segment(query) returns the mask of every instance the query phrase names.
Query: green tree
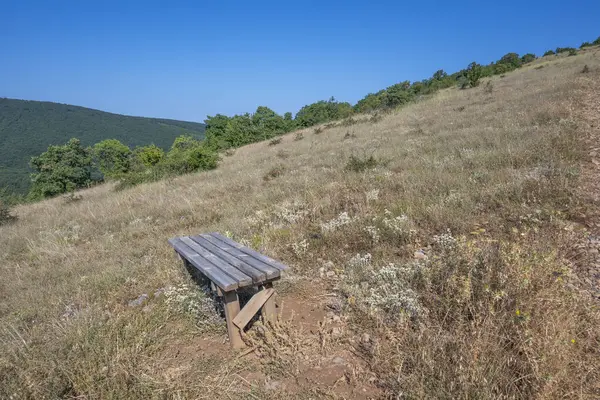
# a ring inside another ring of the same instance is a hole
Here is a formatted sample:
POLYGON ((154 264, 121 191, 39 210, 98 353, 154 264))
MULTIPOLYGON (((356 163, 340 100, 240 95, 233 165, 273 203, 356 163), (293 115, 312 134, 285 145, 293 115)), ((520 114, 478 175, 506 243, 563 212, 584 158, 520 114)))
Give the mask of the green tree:
POLYGON ((163 161, 159 162, 156 166, 162 175, 183 174, 193 172, 199 170, 204 170, 216 168, 219 158, 217 153, 205 145, 205 143, 190 136, 183 135, 176 138, 170 150, 163 161))
POLYGON ((217 150, 224 149, 228 148, 226 137, 226 131, 230 118, 222 114, 218 114, 213 117, 209 116, 208 115, 204 122, 205 124, 205 132, 207 145, 211 148, 217 150))
POLYGON ((599 37, 591 43, 594 45, 600 45, 600 37, 599 37))
POLYGON ((67 144, 60 146, 49 146, 47 151, 36 157, 33 156, 30 163, 35 172, 31 175, 32 184, 29 195, 30 199, 40 199, 57 195, 85 187, 91 182, 91 175, 92 159, 88 150, 81 145, 79 139, 73 138, 67 144))
POLYGON ((466 77, 471 87, 475 87, 479 85, 479 81, 482 75, 482 69, 481 65, 475 62, 471 62, 473 63, 470 63, 466 70, 466 77))
POLYGON ((132 153, 129 147, 115 139, 108 139, 94 145, 92 151, 93 156, 101 172, 107 177, 115 178, 120 176, 130 170, 131 155, 132 153))
POLYGON ((580 49, 584 49, 583 48, 594 46, 593 45, 592 43, 585 41, 587 42, 583 42, 580 46, 580 49))
POLYGON ((496 64, 503 64, 508 66, 510 70, 513 70, 518 68, 522 65, 522 61, 520 57, 517 53, 508 53, 502 57, 496 64))
POLYGON ((537 58, 535 54, 531 53, 527 53, 521 57, 521 60, 522 64, 526 64, 531 62, 535 60, 537 58))
POLYGON ((332 97, 327 101, 322 100, 305 106, 301 108, 296 115, 295 120, 299 127, 307 127, 335 120, 343 119, 353 114, 354 110, 350 104, 346 102, 338 102, 332 97))
POLYGON ((557 54, 552 50, 550 50, 546 51, 543 55, 544 57, 546 56, 553 55, 557 54))

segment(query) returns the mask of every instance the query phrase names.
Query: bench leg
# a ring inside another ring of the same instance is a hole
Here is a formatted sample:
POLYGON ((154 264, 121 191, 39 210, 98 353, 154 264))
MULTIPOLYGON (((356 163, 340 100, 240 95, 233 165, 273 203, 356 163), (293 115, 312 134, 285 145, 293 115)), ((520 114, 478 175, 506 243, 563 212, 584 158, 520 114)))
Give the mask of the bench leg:
MULTIPOLYGON (((275 294, 266 301, 261 310, 262 315, 264 320, 273 323, 275 323, 277 319, 277 314, 275 302, 275 294)), ((273 287, 273 284, 269 282, 264 285, 264 289, 268 289, 273 287)))
POLYGON ((224 305, 225 310, 227 327, 230 343, 232 348, 236 349, 244 347, 244 343, 241 337, 240 330, 234 325, 233 320, 237 315, 240 311, 239 299, 236 291, 231 291, 223 293, 224 305))

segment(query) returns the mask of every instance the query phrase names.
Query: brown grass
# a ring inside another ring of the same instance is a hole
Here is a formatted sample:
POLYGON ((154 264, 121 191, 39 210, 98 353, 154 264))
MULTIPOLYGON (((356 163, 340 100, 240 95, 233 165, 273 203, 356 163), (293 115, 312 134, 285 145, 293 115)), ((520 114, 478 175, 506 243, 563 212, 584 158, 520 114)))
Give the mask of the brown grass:
POLYGON ((217 170, 148 184, 115 193, 109 184, 81 192, 82 200, 68 203, 59 198, 14 208, 18 222, 0 227, 0 398, 332 398, 598 398, 600 311, 579 288, 578 280, 565 256, 573 243, 586 233, 571 221, 584 200, 575 195, 584 154, 581 118, 577 111, 582 94, 590 90, 583 80, 600 79, 597 50, 542 62, 492 80, 493 89, 445 90, 432 98, 387 115, 356 117, 350 123, 292 133, 274 147, 265 142, 236 149, 217 170), (298 296, 338 317, 333 328, 307 329, 302 337, 294 334, 294 324, 316 318, 313 311, 294 310, 298 317, 275 331, 286 335, 274 338, 257 326, 249 333, 260 354, 239 359, 231 352, 194 351, 207 340, 221 343, 225 333, 210 310, 197 306, 202 301, 165 240, 173 236, 208 231, 230 232, 236 238, 292 265, 292 271, 278 286, 282 300, 298 296), (349 365, 338 380, 324 381, 330 358, 340 353, 349 365), (345 168, 353 154, 387 161, 355 172, 345 168), (395 265, 393 285, 386 285, 384 266, 395 265), (371 262, 359 265, 350 260, 358 254, 371 254, 371 262), (265 384, 272 379, 283 379, 286 384, 270 391, 265 384), (142 293, 149 296, 139 307, 128 304, 142 293), (321 277, 322 267, 335 273, 321 277), (419 249, 427 258, 413 259, 419 249))

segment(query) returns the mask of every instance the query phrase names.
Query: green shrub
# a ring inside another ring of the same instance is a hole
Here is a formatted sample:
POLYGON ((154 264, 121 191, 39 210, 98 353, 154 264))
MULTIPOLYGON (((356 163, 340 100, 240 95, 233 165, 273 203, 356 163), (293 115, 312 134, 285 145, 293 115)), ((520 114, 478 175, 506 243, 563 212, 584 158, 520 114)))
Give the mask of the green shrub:
POLYGON ((527 53, 521 57, 521 60, 522 64, 527 64, 533 61, 537 58, 535 54, 531 53, 527 53))
POLYGON ((590 70, 587 64, 583 67, 583 68, 581 72, 582 73, 589 73, 590 70))
POLYGON ((493 93, 493 85, 491 81, 488 81, 485 86, 484 89, 484 93, 491 94, 493 93))
POLYGON ((318 134, 322 133, 324 129, 322 128, 324 127, 318 127, 314 129, 314 134, 318 134))
POLYGON ((577 50, 573 48, 570 48, 568 52, 568 56, 573 56, 577 55, 577 50))
POLYGON ((304 136, 302 132, 297 132, 295 135, 295 136, 294 140, 297 141, 301 140, 305 137, 304 136))
POLYGON ((282 142, 282 138, 280 137, 272 139, 269 143, 269 146, 274 146, 280 144, 282 142))
POLYGON ((576 49, 575 49, 571 47, 558 47, 556 50, 556 54, 569 53, 569 55, 571 55, 574 51, 576 55, 576 49))
POLYGON ((17 217, 12 214, 10 209, 8 205, 6 204, 0 199, 0 226, 3 225, 16 221, 17 217))
POLYGON ((282 175, 285 171, 285 167, 282 165, 277 165, 272 168, 268 171, 267 171, 263 177, 263 180, 267 182, 276 178, 282 175))
POLYGON ((580 49, 583 49, 584 48, 593 46, 592 43, 585 41, 587 42, 583 42, 580 46, 580 49))
POLYGON ((593 42, 591 43, 594 45, 600 45, 600 37, 599 37, 593 42))
POLYGON ((376 167, 380 162, 372 155, 368 157, 365 156, 361 158, 361 157, 355 155, 351 155, 346 165, 345 169, 348 171, 357 172, 361 172, 367 169, 371 169, 376 167))
POLYGON ((457 80, 457 87, 460 89, 466 89, 470 87, 470 85, 469 81, 467 77, 463 75, 464 76, 460 76, 457 80))
POLYGON ((553 50, 549 50, 547 51, 543 54, 544 58, 546 56, 554 55, 556 54, 553 50))
POLYGON ((159 163, 165 158, 165 154, 164 150, 160 148, 153 144, 150 145, 136 148, 133 153, 134 158, 145 167, 151 167, 159 163))

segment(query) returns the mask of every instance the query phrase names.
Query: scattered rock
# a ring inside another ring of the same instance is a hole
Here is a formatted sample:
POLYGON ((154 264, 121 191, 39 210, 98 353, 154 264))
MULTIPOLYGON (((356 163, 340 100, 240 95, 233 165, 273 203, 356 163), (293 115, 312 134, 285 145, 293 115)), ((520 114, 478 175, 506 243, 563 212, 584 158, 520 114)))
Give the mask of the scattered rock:
POLYGON ((323 267, 319 268, 319 274, 322 279, 325 275, 325 269, 326 268, 323 267))
POLYGON ((418 250, 414 252, 414 259, 426 260, 428 258, 426 254, 425 254, 423 250, 418 250))
POLYGON ((78 310, 75 304, 73 303, 66 305, 64 313, 61 316, 62 319, 66 320, 71 318, 75 316, 78 312, 78 310))
POLYGON ((361 337, 361 342, 366 343, 370 343, 371 339, 370 335, 367 333, 363 333, 363 335, 361 337))
POLYGON ((137 298, 133 300, 129 301, 128 305, 131 307, 134 307, 139 306, 145 302, 149 297, 148 295, 144 293, 137 298))
POLYGON ((265 389, 269 391, 272 391, 281 390, 285 388, 285 385, 280 381, 274 380, 270 380, 265 383, 265 389))
POLYGON ((337 365, 346 365, 347 363, 345 359, 339 356, 337 356, 332 359, 332 364, 337 365))

